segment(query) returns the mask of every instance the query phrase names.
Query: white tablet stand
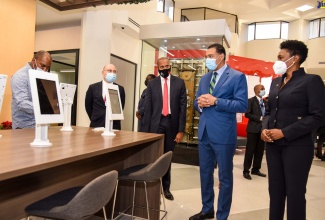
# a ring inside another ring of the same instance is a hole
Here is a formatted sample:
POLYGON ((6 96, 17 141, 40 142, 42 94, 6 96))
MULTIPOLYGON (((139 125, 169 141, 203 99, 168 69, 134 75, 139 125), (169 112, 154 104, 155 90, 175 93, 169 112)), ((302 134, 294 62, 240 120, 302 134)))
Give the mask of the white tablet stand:
POLYGON ((48 130, 49 124, 36 124, 35 129, 35 138, 33 142, 29 144, 31 145, 29 146, 36 147, 47 147, 52 146, 52 143, 49 142, 48 135, 48 130))
POLYGON ((110 120, 111 114, 111 110, 110 101, 108 100, 105 101, 106 110, 105 125, 105 129, 103 133, 102 132, 102 136, 108 136, 113 137, 117 135, 113 132, 113 120, 110 120))
POLYGON ((71 126, 71 106, 72 106, 75 93, 76 89, 77 86, 73 84, 61 83, 60 84, 60 91, 62 102, 63 108, 64 120, 63 127, 59 130, 64 131, 73 131, 72 127, 71 126))
POLYGON ((71 126, 71 108, 73 103, 73 99, 69 97, 64 97, 63 99, 62 97, 62 102, 64 113, 64 120, 63 127, 59 130, 64 131, 73 131, 72 127, 71 126))

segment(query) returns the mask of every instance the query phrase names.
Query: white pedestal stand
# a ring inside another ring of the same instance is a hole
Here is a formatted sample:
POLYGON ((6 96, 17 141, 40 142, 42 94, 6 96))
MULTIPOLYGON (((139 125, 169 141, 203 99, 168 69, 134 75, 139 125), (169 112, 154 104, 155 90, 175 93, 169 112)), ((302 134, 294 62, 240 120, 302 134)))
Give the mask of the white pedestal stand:
POLYGON ((62 101, 64 113, 64 120, 63 127, 59 130, 64 131, 73 131, 72 127, 71 126, 71 109, 73 102, 74 101, 70 98, 66 97, 67 98, 63 98, 62 101))
POLYGON ((108 123, 105 123, 105 129, 103 133, 102 132, 102 136, 110 136, 112 137, 117 135, 113 132, 113 122, 112 120, 108 120, 108 123))
POLYGON ((110 120, 110 117, 111 113, 107 101, 105 101, 106 110, 105 125, 105 129, 103 133, 102 132, 102 136, 110 136, 112 137, 117 135, 113 132, 113 120, 110 120))
POLYGON ((49 142, 48 137, 48 124, 36 124, 35 129, 35 138, 33 142, 29 144, 31 145, 29 146, 36 147, 47 147, 52 146, 52 143, 49 142))

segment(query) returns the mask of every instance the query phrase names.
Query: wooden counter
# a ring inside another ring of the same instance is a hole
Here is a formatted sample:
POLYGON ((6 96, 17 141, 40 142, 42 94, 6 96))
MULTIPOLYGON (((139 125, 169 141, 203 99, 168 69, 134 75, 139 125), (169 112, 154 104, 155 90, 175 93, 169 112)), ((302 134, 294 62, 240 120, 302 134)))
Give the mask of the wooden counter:
MULTIPOLYGON (((100 175, 113 170, 120 170, 134 165, 153 162, 163 153, 163 135, 123 131, 117 131, 115 137, 105 137, 101 136, 101 132, 94 132, 91 128, 81 127, 73 127, 74 132, 61 132, 59 127, 50 127, 48 135, 50 141, 53 145, 50 147, 39 148, 29 146, 35 136, 35 129, 5 130, 1 130, 0 147, 0 219, 7 219, 18 220, 25 217, 24 208, 29 204, 53 193, 69 187, 82 185, 86 184, 100 175)), ((132 200, 131 196, 132 192, 132 185, 125 185, 119 187, 116 210, 121 210, 128 206, 132 200)), ((159 183, 150 185, 149 190, 152 208, 159 209, 160 202, 159 191, 159 183)), ((137 215, 142 216, 146 216, 145 212, 138 211, 137 215)), ((145 204, 143 198, 139 198, 138 203, 145 204)), ((155 220, 160 217, 156 214, 152 214, 155 220)), ((107 207, 109 213, 111 205, 109 204, 107 207)))

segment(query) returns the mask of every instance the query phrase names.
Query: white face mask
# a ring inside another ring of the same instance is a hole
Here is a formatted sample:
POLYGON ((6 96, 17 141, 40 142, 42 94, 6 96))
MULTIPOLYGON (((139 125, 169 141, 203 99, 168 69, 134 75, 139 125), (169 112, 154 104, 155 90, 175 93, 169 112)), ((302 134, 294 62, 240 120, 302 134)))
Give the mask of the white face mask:
POLYGON ((274 69, 275 74, 282 74, 286 73, 287 69, 288 69, 293 65, 294 65, 295 62, 294 62, 288 67, 287 68, 286 62, 293 58, 295 56, 293 56, 288 59, 289 60, 283 61, 278 60, 274 63, 273 67, 273 71, 274 69))

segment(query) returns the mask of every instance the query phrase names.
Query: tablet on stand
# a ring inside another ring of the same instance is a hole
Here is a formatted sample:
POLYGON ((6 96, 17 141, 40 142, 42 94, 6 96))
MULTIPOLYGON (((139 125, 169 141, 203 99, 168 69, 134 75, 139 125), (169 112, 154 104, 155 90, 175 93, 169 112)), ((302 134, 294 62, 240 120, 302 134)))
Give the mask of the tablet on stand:
POLYGON ((63 127, 59 130, 64 131, 73 131, 72 127, 71 126, 71 109, 73 102, 76 89, 77 86, 73 84, 61 83, 60 84, 60 89, 62 102, 64 114, 64 120, 63 127))
POLYGON ((102 136, 114 136, 116 135, 113 130, 113 120, 124 120, 123 110, 122 108, 120 96, 118 86, 113 84, 108 84, 107 86, 108 90, 104 92, 106 92, 106 97, 105 102, 106 108, 105 129, 103 133, 102 132, 102 136))
POLYGON ((48 147, 52 145, 48 138, 48 128, 51 123, 64 123, 64 118, 59 84, 58 75, 56 74, 31 69, 29 72, 29 78, 30 82, 33 105, 36 125, 35 126, 35 139, 30 145, 34 147, 48 147))

